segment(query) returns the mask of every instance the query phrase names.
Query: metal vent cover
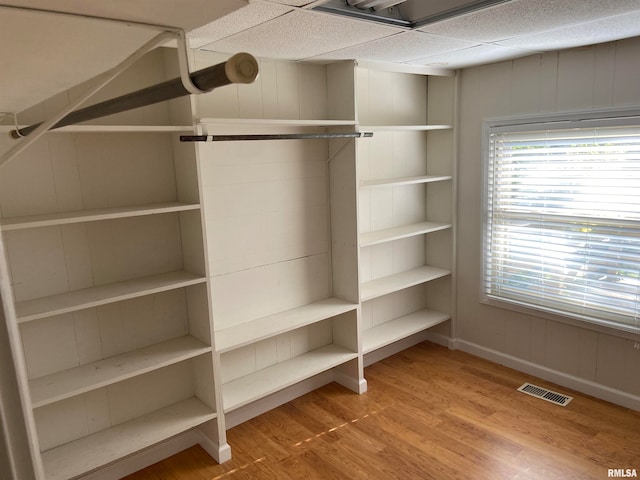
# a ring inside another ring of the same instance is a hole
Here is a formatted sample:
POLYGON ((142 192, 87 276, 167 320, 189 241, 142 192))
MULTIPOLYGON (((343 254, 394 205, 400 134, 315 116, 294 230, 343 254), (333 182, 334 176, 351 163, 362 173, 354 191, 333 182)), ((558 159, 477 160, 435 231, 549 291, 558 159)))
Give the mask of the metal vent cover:
POLYGON ((529 383, 526 383, 517 389, 521 392, 547 401, 564 407, 569 404, 569 402, 574 398, 569 396, 555 392, 549 390, 529 383))
POLYGON ((500 4, 509 2, 514 0, 379 0, 325 0, 310 9, 312 10, 390 25, 412 29, 416 29, 425 25, 474 12, 500 4))

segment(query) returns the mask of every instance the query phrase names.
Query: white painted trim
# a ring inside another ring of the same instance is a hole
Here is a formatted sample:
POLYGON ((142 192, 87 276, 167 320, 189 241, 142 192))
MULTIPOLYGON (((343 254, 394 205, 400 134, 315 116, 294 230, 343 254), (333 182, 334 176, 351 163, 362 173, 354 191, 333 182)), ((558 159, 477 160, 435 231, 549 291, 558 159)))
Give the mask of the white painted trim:
POLYGON ((221 464, 232 459, 231 448, 227 443, 219 444, 213 441, 200 430, 196 429, 194 432, 198 438, 198 442, 209 455, 216 460, 217 464, 221 464))
POLYGON ((84 476, 78 478, 81 480, 117 480, 163 460, 173 455, 201 442, 202 438, 198 435, 196 430, 192 429, 185 432, 128 457, 84 476))
MULTIPOLYGON (((459 161, 458 157, 461 122, 460 107, 461 85, 461 73, 457 70, 454 81, 453 129, 452 134, 452 195, 451 199, 452 203, 451 210, 452 236, 452 246, 451 263, 450 268, 452 272, 451 278, 450 307, 450 342, 454 342, 457 337, 458 328, 457 315, 458 270, 457 266, 458 232, 458 193, 459 171, 459 161)), ((449 348, 455 349, 450 343, 449 348)))
POLYGON ((632 394, 552 369, 470 342, 456 339, 455 344, 461 350, 468 353, 543 379, 580 392, 633 410, 640 411, 640 397, 632 394))
POLYGON ((338 371, 334 371, 334 381, 339 384, 358 394, 366 393, 367 389, 367 383, 366 379, 358 379, 338 371))
POLYGON ((8 365, 0 366, 7 369, 6 375, 17 385, 17 392, 5 385, 5 375, 0 375, 0 389, 6 388, 4 395, 0 393, 0 427, 3 431, 2 435, 6 438, 7 455, 11 464, 9 468, 16 474, 33 476, 36 480, 46 479, 40 452, 40 446, 33 412, 30 392, 28 382, 28 375, 23 347, 19 330, 9 273, 8 258, 1 234, 0 237, 0 329, 5 330, 3 337, 7 339, 11 358, 8 365), (12 431, 20 429, 24 426, 25 438, 22 442, 11 438, 12 431), (7 405, 10 394, 12 399, 11 403, 7 405), (8 417, 9 413, 14 418, 8 417), (27 451, 18 451, 22 449, 27 451))

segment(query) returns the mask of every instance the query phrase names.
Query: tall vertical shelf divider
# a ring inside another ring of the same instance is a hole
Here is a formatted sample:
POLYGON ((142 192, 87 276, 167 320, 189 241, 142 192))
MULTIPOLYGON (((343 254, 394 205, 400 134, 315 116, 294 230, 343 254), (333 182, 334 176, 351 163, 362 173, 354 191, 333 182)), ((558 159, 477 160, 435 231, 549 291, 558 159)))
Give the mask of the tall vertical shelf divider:
MULTIPOLYGON (((366 390, 359 341, 359 309, 356 252, 355 172, 352 168, 355 145, 354 139, 290 139, 286 140, 209 142, 198 145, 198 164, 200 172, 211 302, 213 309, 215 345, 220 364, 225 417, 229 427, 300 394, 296 387, 302 384, 317 385, 334 380, 359 393, 366 390), (351 176, 345 179, 340 172, 351 169, 351 176), (342 208, 346 200, 354 207, 342 208)), ((260 60, 260 75, 254 84, 234 87, 238 92, 213 92, 197 97, 200 133, 209 135, 318 133, 354 131, 353 62, 325 66, 291 62, 260 60)), ((198 51, 196 58, 198 68, 226 59, 222 56, 198 51)))
MULTIPOLYGON (((30 400, 40 454, 46 480, 66 480, 87 474, 185 432, 192 431, 215 458, 224 461, 228 455, 225 432, 218 425, 210 310, 208 305, 195 148, 177 141, 178 132, 193 132, 190 101, 182 99, 108 117, 92 124, 68 127, 48 134, 4 167, 0 181, 1 225, 20 337, 23 347, 30 400)), ((177 62, 171 49, 158 49, 147 55, 102 92, 96 101, 130 91, 177 74, 177 62)), ((25 121, 38 121, 39 114, 75 95, 71 90, 21 115, 25 121)))
POLYGON ((455 141, 453 132, 455 109, 455 79, 453 72, 419 73, 415 69, 386 67, 380 70, 374 65, 362 63, 357 68, 357 117, 360 129, 374 131, 371 142, 359 141, 357 156, 360 287, 360 300, 362 304, 362 342, 367 364, 392 353, 393 349, 384 352, 383 348, 433 328, 448 328, 452 312, 452 274, 454 258, 454 207, 455 141))

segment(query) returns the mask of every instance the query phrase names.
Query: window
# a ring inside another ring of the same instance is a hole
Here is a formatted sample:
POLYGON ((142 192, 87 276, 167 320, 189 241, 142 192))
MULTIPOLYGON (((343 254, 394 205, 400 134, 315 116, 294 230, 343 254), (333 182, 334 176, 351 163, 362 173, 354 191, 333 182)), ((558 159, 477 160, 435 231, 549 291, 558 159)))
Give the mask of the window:
POLYGON ((546 123, 521 123, 508 125, 496 122, 484 124, 487 136, 486 169, 486 210, 483 260, 483 300, 488 303, 499 303, 533 309, 612 327, 629 332, 639 332, 640 304, 640 116, 623 118, 567 119, 546 123))

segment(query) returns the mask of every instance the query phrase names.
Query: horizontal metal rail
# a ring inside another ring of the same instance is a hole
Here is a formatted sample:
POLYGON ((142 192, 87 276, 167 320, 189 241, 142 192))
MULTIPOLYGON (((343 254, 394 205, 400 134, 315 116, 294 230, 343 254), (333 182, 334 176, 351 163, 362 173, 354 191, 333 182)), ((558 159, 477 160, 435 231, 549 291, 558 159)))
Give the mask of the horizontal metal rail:
MULTIPOLYGON (((167 81, 71 112, 51 127, 53 129, 75 124, 94 119, 184 96, 191 94, 184 85, 182 79, 178 77, 167 81)), ((209 92, 216 88, 235 83, 252 83, 258 75, 258 64, 255 58, 247 53, 240 53, 233 56, 225 62, 195 72, 190 75, 192 83, 204 93, 209 92)), ((24 137, 36 129, 42 123, 39 123, 11 131, 10 135, 14 138, 24 137)))
POLYGON ((350 132, 346 133, 314 133, 292 134, 248 134, 226 135, 180 135, 180 142, 196 142, 219 141, 246 141, 269 140, 283 140, 306 139, 323 139, 346 138, 350 138, 373 137, 373 132, 350 132))

